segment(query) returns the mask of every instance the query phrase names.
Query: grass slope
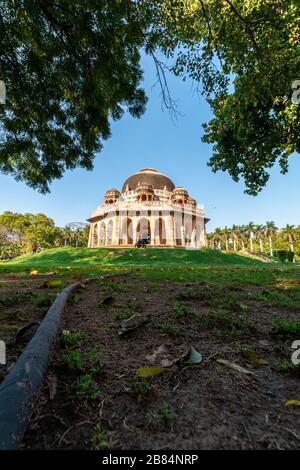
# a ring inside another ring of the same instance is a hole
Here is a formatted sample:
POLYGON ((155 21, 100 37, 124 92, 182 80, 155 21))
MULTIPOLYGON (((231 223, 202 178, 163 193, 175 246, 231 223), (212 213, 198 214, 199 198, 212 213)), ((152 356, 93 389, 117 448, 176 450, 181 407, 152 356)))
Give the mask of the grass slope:
POLYGON ((153 248, 141 249, 104 249, 76 248, 66 247, 47 250, 34 255, 28 255, 22 256, 14 260, 0 262, 0 272, 26 272, 32 269, 37 269, 42 272, 46 272, 53 269, 85 268, 94 272, 105 266, 116 267, 143 266, 156 267, 183 266, 211 266, 240 265, 247 266, 262 265, 262 262, 241 255, 230 253, 226 254, 215 250, 206 249, 198 250, 166 249, 157 249, 153 248))

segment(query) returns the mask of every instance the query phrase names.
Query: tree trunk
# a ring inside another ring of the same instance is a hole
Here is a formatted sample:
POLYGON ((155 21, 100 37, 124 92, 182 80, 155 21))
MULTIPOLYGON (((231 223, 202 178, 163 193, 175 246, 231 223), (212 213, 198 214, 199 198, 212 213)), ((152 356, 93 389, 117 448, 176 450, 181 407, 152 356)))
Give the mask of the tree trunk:
POLYGON ((272 243, 272 239, 273 238, 269 237, 269 242, 270 256, 273 257, 273 252, 272 243))
POLYGON ((233 243, 234 252, 236 252, 236 241, 234 238, 233 243))
POLYGON ((244 249, 244 241, 241 242, 242 246, 242 252, 246 251, 244 249))
MULTIPOLYGON (((294 254, 294 246, 292 242, 290 245, 291 252, 292 251, 294 254)), ((293 258, 293 263, 295 263, 295 255, 293 258)))
POLYGON ((226 251, 228 251, 228 242, 227 237, 225 242, 226 244, 226 251))
POLYGON ((259 240, 260 246, 260 253, 263 254, 263 246, 262 239, 259 240))
POLYGON ((250 236, 250 251, 253 252, 253 241, 251 235, 250 236))

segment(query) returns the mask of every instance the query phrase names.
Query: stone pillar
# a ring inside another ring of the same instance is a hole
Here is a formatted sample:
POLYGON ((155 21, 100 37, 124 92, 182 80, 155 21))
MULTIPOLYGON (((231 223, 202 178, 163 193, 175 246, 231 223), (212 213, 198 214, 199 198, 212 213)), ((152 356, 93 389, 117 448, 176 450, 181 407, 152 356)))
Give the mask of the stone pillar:
POLYGON ((166 233, 166 243, 169 247, 170 246, 174 247, 175 242, 174 235, 174 216, 169 213, 165 219, 166 233))
POLYGON ((93 229, 93 224, 91 224, 90 227, 89 234, 88 243, 88 247, 92 247, 92 242, 91 244, 93 229))
POLYGON ((133 244, 134 246, 137 240, 137 217, 138 216, 134 215, 131 217, 132 221, 132 236, 133 244))
POLYGON ((150 228, 151 236, 150 243, 151 245, 155 245, 155 219, 154 214, 152 211, 150 218, 150 228))
POLYGON ((120 243, 119 237, 120 231, 120 229, 119 222, 120 224, 119 215, 116 213, 113 220, 113 226, 112 241, 112 245, 119 245, 120 243))
POLYGON ((185 228, 182 224, 181 229, 181 242, 182 246, 185 246, 186 242, 185 244, 185 228))

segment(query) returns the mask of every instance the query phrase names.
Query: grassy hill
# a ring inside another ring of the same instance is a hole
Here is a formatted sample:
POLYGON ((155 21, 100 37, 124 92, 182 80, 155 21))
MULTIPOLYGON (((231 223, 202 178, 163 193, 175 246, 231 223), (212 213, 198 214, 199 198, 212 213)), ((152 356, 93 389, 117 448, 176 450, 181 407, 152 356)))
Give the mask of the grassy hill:
POLYGON ((210 249, 194 250, 150 248, 142 249, 102 249, 77 248, 66 247, 62 248, 50 249, 34 255, 24 255, 13 260, 0 262, 0 273, 12 273, 29 274, 32 270, 36 270, 40 273, 56 272, 58 274, 68 275, 68 277, 89 276, 109 273, 130 272, 138 272, 149 277, 175 279, 179 281, 198 279, 206 280, 225 277, 246 282, 251 277, 254 281, 259 276, 258 282, 265 279, 273 269, 282 269, 282 265, 274 263, 268 263, 243 255, 231 253, 225 253, 210 249))
POLYGON ((0 262, 0 271, 21 272, 36 269, 44 273, 50 269, 87 268, 93 272, 101 267, 108 266, 138 266, 167 267, 171 265, 193 266, 206 265, 214 266, 231 265, 239 265, 252 266, 256 264, 262 264, 262 262, 249 257, 231 253, 223 253, 216 250, 204 249, 200 250, 162 249, 149 248, 145 249, 130 249, 126 248, 120 249, 117 248, 107 249, 100 248, 96 249, 66 247, 46 250, 34 255, 24 255, 13 260, 0 262))

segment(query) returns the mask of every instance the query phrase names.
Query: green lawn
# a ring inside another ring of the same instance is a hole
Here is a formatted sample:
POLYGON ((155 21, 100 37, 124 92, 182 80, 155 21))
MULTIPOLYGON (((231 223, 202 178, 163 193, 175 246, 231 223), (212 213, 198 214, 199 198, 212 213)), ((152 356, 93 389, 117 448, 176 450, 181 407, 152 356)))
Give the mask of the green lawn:
POLYGON ((14 260, 0 262, 0 273, 14 273, 27 274, 34 269, 42 273, 56 272, 60 274, 83 277, 108 273, 131 272, 138 272, 147 277, 155 279, 165 278, 180 281, 203 280, 217 282, 225 281, 234 285, 238 283, 265 284, 273 283, 279 276, 294 279, 299 278, 300 266, 286 265, 274 262, 268 263, 242 255, 231 253, 225 253, 208 249, 197 250, 171 249, 131 249, 126 248, 105 249, 73 248, 67 247, 47 250, 34 255, 25 255, 14 260))

